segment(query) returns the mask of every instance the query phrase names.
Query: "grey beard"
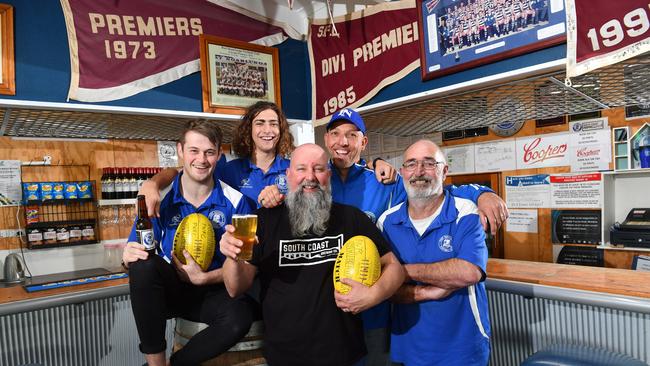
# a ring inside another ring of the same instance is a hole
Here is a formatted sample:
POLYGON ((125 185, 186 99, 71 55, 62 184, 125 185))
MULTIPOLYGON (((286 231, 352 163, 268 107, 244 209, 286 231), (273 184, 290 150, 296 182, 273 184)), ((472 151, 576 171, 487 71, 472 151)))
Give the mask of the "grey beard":
MULTIPOLYGON (((417 188, 410 186, 409 181, 405 180, 403 182, 408 198, 412 200, 426 200, 431 198, 437 195, 440 190, 440 184, 435 184, 432 180, 427 187, 421 187, 417 188)), ((410 180, 414 180, 418 177, 414 177, 410 180)))
POLYGON ((298 237, 304 237, 311 234, 318 235, 322 235, 326 230, 330 215, 332 200, 331 190, 329 186, 325 186, 319 185, 319 190, 312 193, 306 193, 302 190, 304 183, 294 191, 288 193, 285 202, 288 209, 290 223, 293 236, 298 237))

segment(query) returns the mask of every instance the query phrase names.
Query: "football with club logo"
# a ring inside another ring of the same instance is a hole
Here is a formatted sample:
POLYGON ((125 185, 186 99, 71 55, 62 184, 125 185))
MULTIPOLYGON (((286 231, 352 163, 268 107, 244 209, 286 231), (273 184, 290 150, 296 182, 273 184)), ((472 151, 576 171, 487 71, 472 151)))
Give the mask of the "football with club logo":
POLYGON ((371 286, 379 279, 381 272, 381 267, 379 253, 373 241, 369 237, 359 235, 353 237, 346 241, 339 253, 335 262, 333 275, 334 287, 336 291, 345 294, 349 292, 351 288, 350 286, 340 282, 342 278, 348 278, 361 283, 367 286, 371 286))
POLYGON ((179 225, 174 236, 173 245, 173 252, 182 263, 186 264, 185 256, 183 254, 183 250, 187 250, 192 257, 203 270, 206 271, 211 264, 215 249, 215 235, 211 221, 204 215, 198 213, 194 213, 185 217, 179 225))

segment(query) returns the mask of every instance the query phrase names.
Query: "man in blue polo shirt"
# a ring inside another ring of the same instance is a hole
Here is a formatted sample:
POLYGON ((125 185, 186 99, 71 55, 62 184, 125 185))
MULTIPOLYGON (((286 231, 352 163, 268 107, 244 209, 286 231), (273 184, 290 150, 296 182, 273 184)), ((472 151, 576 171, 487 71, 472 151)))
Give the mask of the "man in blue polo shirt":
POLYGON ((471 201, 453 196, 443 189, 443 183, 448 169, 444 155, 437 145, 427 140, 420 140, 409 147, 405 152, 401 172, 408 197, 407 201, 388 210, 378 219, 378 225, 391 245, 407 274, 407 279, 393 297, 394 306, 392 319, 391 360, 407 366, 458 365, 487 365, 489 357, 490 324, 488 318, 487 296, 483 282, 485 277, 488 253, 485 243, 485 235, 479 219, 476 205, 471 201))
POLYGON ((217 243, 234 213, 250 213, 255 204, 239 192, 222 182, 213 178, 213 173, 220 155, 221 132, 213 122, 199 120, 188 123, 177 146, 179 158, 183 163, 183 169, 161 200, 160 217, 151 218, 155 240, 159 243, 157 255, 146 253, 143 245, 136 242, 135 226, 123 254, 124 265, 129 269, 131 303, 140 340, 140 348, 150 366, 167 366, 165 332, 166 319, 180 317, 208 324, 207 328, 193 336, 183 348, 171 355, 170 365, 197 365, 226 351, 245 335, 252 322, 252 301, 244 296, 233 299, 229 297, 224 287, 221 267, 225 258, 216 248, 213 260, 207 271, 203 271, 188 253, 184 252, 186 264, 181 263, 172 253, 174 235, 182 219, 191 213, 198 213, 210 218, 217 243))

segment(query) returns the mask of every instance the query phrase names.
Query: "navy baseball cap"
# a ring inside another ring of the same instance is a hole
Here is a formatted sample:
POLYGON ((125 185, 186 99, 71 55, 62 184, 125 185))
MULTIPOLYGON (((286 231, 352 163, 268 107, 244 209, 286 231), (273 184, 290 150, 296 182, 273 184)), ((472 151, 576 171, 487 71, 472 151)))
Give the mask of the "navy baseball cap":
POLYGON ((333 114, 331 118, 326 127, 326 130, 330 130, 334 123, 338 121, 343 120, 353 124, 365 135, 366 133, 366 128, 362 118, 359 113, 354 110, 350 108, 345 108, 333 114))

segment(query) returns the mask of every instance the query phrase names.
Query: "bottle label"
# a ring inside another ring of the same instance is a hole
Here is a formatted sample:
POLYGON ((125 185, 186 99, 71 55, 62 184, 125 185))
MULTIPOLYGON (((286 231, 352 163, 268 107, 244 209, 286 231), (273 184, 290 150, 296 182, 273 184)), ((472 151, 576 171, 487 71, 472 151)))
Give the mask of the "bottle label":
POLYGON ((114 193, 115 191, 115 183, 112 181, 107 181, 106 183, 101 186, 105 187, 105 192, 108 193, 114 193))
POLYGON ((148 229, 144 230, 136 230, 136 241, 141 244, 145 247, 145 250, 150 250, 154 249, 156 245, 155 244, 154 237, 152 229, 148 229))

